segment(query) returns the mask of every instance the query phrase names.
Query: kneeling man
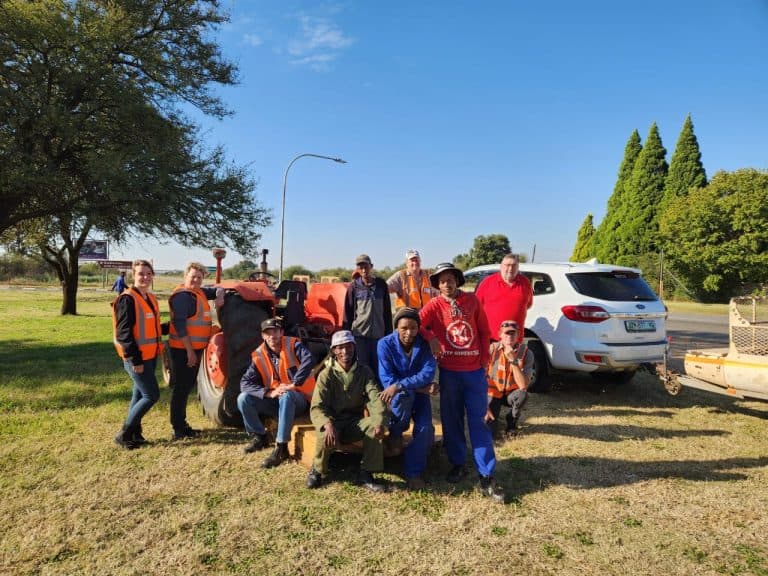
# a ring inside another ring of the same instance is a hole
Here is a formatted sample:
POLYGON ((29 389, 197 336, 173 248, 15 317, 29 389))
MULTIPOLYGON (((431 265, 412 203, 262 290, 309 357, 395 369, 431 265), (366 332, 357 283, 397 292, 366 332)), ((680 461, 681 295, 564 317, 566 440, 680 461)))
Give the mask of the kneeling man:
POLYGON ((492 426, 498 420, 502 404, 511 408, 506 417, 506 434, 515 434, 520 421, 522 409, 528 398, 528 387, 532 372, 534 359, 533 354, 519 338, 519 326, 515 320, 505 320, 501 322, 498 336, 499 341, 492 344, 490 348, 490 359, 487 372, 488 386, 488 409, 486 415, 486 421, 492 426))

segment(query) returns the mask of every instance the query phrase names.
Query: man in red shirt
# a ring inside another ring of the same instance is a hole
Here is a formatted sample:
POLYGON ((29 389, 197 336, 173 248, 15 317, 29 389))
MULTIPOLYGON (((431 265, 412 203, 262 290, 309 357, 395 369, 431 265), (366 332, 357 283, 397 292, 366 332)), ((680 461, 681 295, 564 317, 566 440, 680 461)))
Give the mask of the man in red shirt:
POLYGON ((466 440, 464 432, 465 414, 469 431, 474 461, 480 477, 480 491, 497 502, 504 502, 503 490, 495 482, 493 476, 496 465, 492 434, 485 422, 488 386, 485 371, 489 358, 490 334, 486 316, 475 295, 458 289, 464 282, 463 272, 450 263, 440 263, 430 277, 431 285, 441 293, 430 301, 419 312, 424 337, 429 341, 432 351, 439 363, 440 406, 445 449, 452 468, 447 477, 447 482, 456 483, 466 476, 466 440))
POLYGON ((502 321, 510 319, 515 320, 520 328, 517 335, 517 342, 523 342, 525 322, 527 311, 533 304, 533 295, 531 283, 525 275, 519 273, 519 256, 515 254, 508 254, 503 257, 500 266, 500 271, 486 278, 477 288, 475 293, 481 304, 487 316, 491 334, 497 335, 502 321))

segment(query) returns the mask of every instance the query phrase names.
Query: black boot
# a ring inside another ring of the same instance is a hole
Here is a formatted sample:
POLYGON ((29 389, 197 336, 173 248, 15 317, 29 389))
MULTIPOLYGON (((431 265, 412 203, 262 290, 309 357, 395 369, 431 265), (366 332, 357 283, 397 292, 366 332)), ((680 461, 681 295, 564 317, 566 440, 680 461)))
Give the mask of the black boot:
POLYGON ((517 419, 512 412, 509 412, 506 417, 506 428, 505 432, 508 434, 513 434, 517 432, 517 419))
POLYGON ((263 468, 270 468, 275 467, 291 457, 288 450, 287 443, 282 443, 278 442, 273 451, 264 461, 261 466, 263 468))
POLYGON ((262 450, 267 444, 267 440, 266 435, 262 434, 255 434, 251 436, 251 441, 246 447, 242 448, 245 453, 250 453, 262 450))
POLYGON ((482 495, 490 498, 494 501, 500 503, 504 503, 505 499, 503 488, 497 484, 492 477, 485 477, 481 476, 478 485, 478 487, 482 495))
POLYGON ((134 429, 131 427, 123 427, 123 429, 116 435, 114 439, 115 443, 126 449, 130 450, 134 449, 138 447, 138 445, 133 438, 134 433, 134 429))
POLYGON ((141 424, 139 424, 134 427, 133 431, 132 440, 139 446, 143 445, 148 444, 148 441, 143 437, 142 428, 141 424))
POLYGON ((313 467, 310 471, 307 478, 306 485, 307 489, 316 489, 321 486, 323 481, 321 473, 319 472, 313 467))

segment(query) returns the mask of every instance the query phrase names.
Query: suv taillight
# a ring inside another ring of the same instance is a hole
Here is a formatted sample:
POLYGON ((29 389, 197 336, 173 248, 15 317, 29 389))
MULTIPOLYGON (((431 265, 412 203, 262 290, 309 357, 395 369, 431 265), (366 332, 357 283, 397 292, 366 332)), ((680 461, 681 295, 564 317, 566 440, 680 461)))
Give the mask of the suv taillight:
POLYGON ((569 305, 561 307, 561 310, 568 319, 579 322, 594 323, 600 323, 610 318, 610 314, 602 308, 598 306, 569 305))

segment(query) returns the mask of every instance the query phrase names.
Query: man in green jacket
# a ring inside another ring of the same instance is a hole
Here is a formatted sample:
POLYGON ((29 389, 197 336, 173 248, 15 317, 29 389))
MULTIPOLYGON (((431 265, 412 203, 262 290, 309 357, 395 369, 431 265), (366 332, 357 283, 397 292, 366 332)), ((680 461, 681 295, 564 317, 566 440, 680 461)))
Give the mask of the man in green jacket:
POLYGON ((340 330, 333 335, 331 345, 331 357, 317 379, 310 408, 310 416, 317 432, 316 450, 313 465, 307 479, 307 488, 314 489, 322 485, 322 476, 328 473, 328 458, 338 444, 363 440, 363 455, 358 480, 360 484, 371 491, 380 492, 384 490, 384 486, 376 481, 372 473, 383 471, 383 446, 382 441, 385 432, 386 406, 379 397, 379 391, 371 369, 357 362, 354 336, 349 330, 340 330), (366 407, 368 411, 368 416, 363 415, 366 407))

